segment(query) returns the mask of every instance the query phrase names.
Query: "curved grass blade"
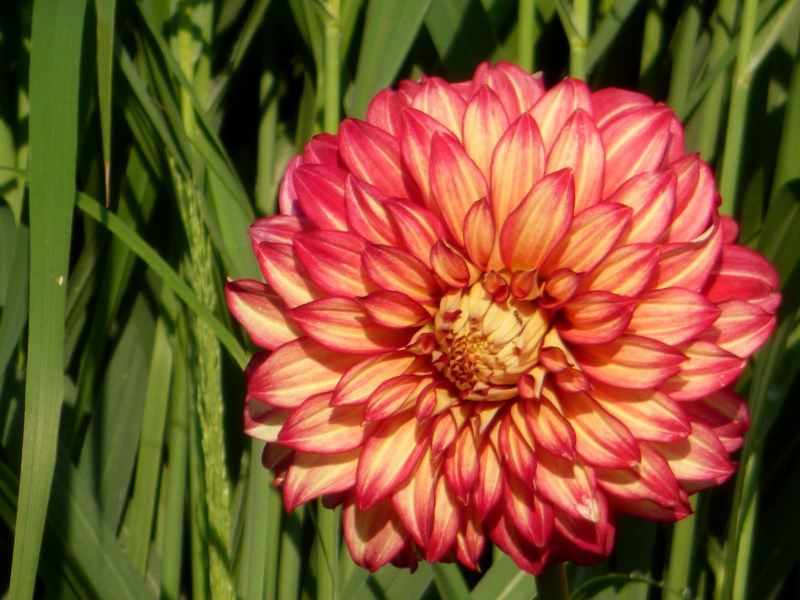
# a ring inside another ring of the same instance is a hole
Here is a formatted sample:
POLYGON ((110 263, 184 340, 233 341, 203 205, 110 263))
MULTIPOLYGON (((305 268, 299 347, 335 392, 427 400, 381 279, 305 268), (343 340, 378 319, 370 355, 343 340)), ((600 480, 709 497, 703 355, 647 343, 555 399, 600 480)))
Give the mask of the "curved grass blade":
POLYGON ((237 363, 243 368, 248 363, 248 356, 234 336, 226 327, 199 299, 186 283, 164 260, 159 254, 113 213, 107 210, 94 200, 83 194, 79 194, 76 205, 83 212, 101 224, 122 241, 149 266, 153 269, 198 318, 206 322, 237 363))
POLYGON ((23 600, 32 597, 55 464, 61 405, 64 391, 64 325, 69 253, 75 184, 81 46, 85 16, 86 0, 42 0, 33 6, 30 81, 31 118, 30 123, 30 225, 31 231, 28 363, 19 501, 10 588, 11 597, 23 600))

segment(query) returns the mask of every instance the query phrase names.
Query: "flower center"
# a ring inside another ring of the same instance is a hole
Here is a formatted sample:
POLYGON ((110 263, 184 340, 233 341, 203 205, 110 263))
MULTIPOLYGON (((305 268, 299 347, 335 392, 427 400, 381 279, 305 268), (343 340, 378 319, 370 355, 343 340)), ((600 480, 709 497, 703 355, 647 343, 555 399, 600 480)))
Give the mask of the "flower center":
POLYGON ((483 282, 477 282, 469 288, 450 292, 441 299, 440 306, 432 324, 435 346, 431 352, 432 362, 460 391, 462 399, 481 401, 500 401, 519 396, 517 385, 521 376, 536 366, 542 341, 549 328, 549 317, 535 303, 525 299, 518 299, 511 295, 499 301, 496 296, 488 292, 483 282))

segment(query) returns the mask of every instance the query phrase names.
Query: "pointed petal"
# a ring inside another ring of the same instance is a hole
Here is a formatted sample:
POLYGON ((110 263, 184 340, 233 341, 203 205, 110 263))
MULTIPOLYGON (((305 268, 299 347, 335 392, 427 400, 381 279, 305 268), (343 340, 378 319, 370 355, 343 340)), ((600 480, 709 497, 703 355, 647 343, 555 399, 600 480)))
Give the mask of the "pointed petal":
POLYGON ((400 292, 405 294, 414 300, 423 302, 432 300, 440 295, 440 289, 428 268, 419 260, 410 254, 397 248, 369 245, 362 254, 363 263, 369 277, 380 287, 385 290, 400 292))
POLYGON ((552 512, 546 508, 544 503, 537 495, 532 498, 531 489, 531 484, 523 484, 514 474, 508 473, 503 478, 503 498, 506 518, 510 519, 519 533, 532 544, 538 547, 545 546, 550 538, 553 523, 552 512))
POLYGON ((576 435, 571 425, 556 409, 546 396, 542 396, 539 400, 526 400, 524 412, 529 428, 535 439, 537 446, 543 448, 552 454, 568 460, 574 460, 575 456, 576 435))
POLYGON ((358 357, 330 351, 308 338, 303 337, 285 344, 270 354, 262 353, 256 355, 246 369, 248 394, 254 398, 273 406, 285 408, 296 408, 309 397, 333 390, 344 373, 357 361, 358 357))
POLYGON ((430 379, 415 375, 402 375, 387 380, 380 384, 369 397, 365 406, 364 417, 365 421, 377 421, 385 419, 413 407, 419 392, 424 386, 430 383, 430 379))
POLYGON ((635 300, 607 292, 598 291, 584 293, 575 297, 562 307, 562 313, 568 322, 558 324, 557 329, 561 338, 567 342, 579 344, 597 344, 609 342, 619 337, 628 327, 635 304, 635 300))
POLYGON ((765 312, 762 308, 741 300, 731 300, 718 303, 717 308, 721 311, 719 317, 708 330, 702 333, 702 339, 712 342, 724 350, 742 358, 746 358, 750 356, 765 343, 775 327, 775 315, 765 312))
POLYGON ((399 351, 366 358, 358 362, 348 369, 336 385, 331 404, 337 406, 359 405, 366 403, 371 393, 385 380, 411 371, 417 357, 409 352, 399 351))
POLYGON ((687 412, 693 418, 701 421, 712 429, 715 436, 719 438, 725 449, 729 453, 738 450, 743 442, 742 436, 749 429, 750 421, 747 406, 742 398, 728 389, 724 389, 696 401, 681 402, 681 408, 687 412))
POLYGON ((500 138, 508 127, 509 121, 502 104, 496 94, 487 86, 481 86, 471 99, 466 108, 463 121, 463 141, 465 150, 488 180, 490 172, 492 153, 500 138))
POLYGON ((642 293, 638 298, 629 327, 632 333, 659 341, 669 345, 675 345, 690 340, 708 328, 720 314, 719 308, 699 294, 680 288, 669 288, 660 290, 653 290, 642 293))
POLYGON ((640 459, 639 446, 631 433, 625 425, 606 411, 586 393, 577 393, 572 395, 563 404, 565 415, 576 432, 576 450, 587 464, 612 469, 625 468, 635 465, 640 459))
POLYGON ((750 301, 765 298, 778 288, 778 278, 774 268, 765 258, 756 252, 745 247, 731 244, 726 244, 721 247, 721 260, 712 271, 710 279, 710 285, 707 289, 706 294, 710 301, 717 303, 734 299, 738 299, 750 301))
POLYGON ((376 354, 401 347, 408 343, 413 333, 412 329, 389 329, 376 324, 370 320, 364 308, 356 300, 340 297, 330 297, 311 302, 291 310, 289 314, 305 333, 327 348, 340 352, 351 354, 376 354))
MULTIPOLYGON (((451 248, 445 244, 442 240, 438 240, 431 250, 430 263, 433 270, 439 278, 441 278, 450 288, 462 288, 468 286, 473 278, 467 261, 451 248)), ((472 272, 476 271, 473 267, 472 272)))
POLYGON ((550 273, 558 269, 566 268, 576 272, 588 272, 604 259, 615 245, 630 221, 631 209, 615 203, 605 202, 595 205, 575 216, 569 231, 548 257, 541 269, 543 273, 550 273))
POLYGON ((735 469, 728 457, 728 453, 709 427, 696 421, 692 421, 692 433, 685 440, 667 444, 653 443, 654 448, 667 460, 670 468, 684 488, 691 493, 720 484, 729 478, 735 469))
POLYGON ((638 108, 647 107, 652 107, 654 103, 652 99, 645 95, 638 92, 616 88, 604 88, 592 94, 593 116, 598 125, 603 125, 609 121, 622 114, 638 108))
POLYGON ((666 234, 666 242, 671 243, 692 241, 706 230, 711 223, 711 218, 720 203, 720 199, 715 187, 713 174, 708 166, 700 159, 698 154, 693 154, 684 157, 670 165, 670 169, 675 173, 677 178, 676 199, 674 213, 671 224, 666 234))
POLYGON ((340 141, 339 152, 342 160, 353 175, 377 188, 388 196, 397 197, 407 197, 409 194, 406 187, 402 165, 400 146, 396 138, 379 128, 355 119, 347 119, 341 123, 338 134, 340 141))
POLYGON ((431 144, 431 154, 430 169, 431 189, 436 206, 450 232, 458 243, 463 246, 463 223, 467 212, 473 203, 488 196, 488 189, 483 175, 461 145, 451 137, 434 133, 431 144))
POLYGON ((343 231, 316 230, 309 232, 297 234, 295 238, 295 248, 297 257, 306 269, 312 281, 329 294, 340 296, 364 296, 378 288, 367 278, 362 266, 361 253, 365 246, 364 240, 354 233, 343 231))
POLYGON ((547 172, 551 173, 568 167, 573 174, 575 189, 575 214, 600 202, 604 179, 605 165, 605 153, 600 135, 592 119, 584 110, 578 109, 568 119, 559 133, 547 157, 547 172))
POLYGON ((430 538, 424 554, 425 561, 436 562, 442 560, 446 554, 451 553, 456 541, 457 535, 462 526, 462 516, 463 510, 457 507, 457 500, 450 489, 444 476, 440 472, 435 489, 435 497, 434 520, 430 538))
POLYGON ((545 93, 545 88, 540 76, 529 74, 518 66, 508 62, 502 61, 493 66, 483 63, 478 68, 473 79, 475 86, 488 85, 498 96, 510 120, 514 121, 521 113, 530 109, 545 93))
POLYGON ((325 494, 341 492, 350 489, 355 483, 355 477, 357 461, 360 450, 356 449, 349 452, 338 454, 325 454, 297 452, 284 480, 283 489, 284 502, 286 510, 290 512, 301 504, 325 494))
POLYGON ((402 109, 411 105, 409 100, 403 93, 389 89, 384 89, 376 95, 370 103, 367 109, 366 118, 367 122, 380 128, 396 137, 402 136, 402 109))
POLYGON ((688 359, 681 367, 681 371, 673 377, 661 384, 659 389, 663 390, 676 400, 694 400, 714 392, 718 391, 733 382, 741 373, 745 365, 745 360, 729 353, 710 342, 698 340, 685 343, 677 347, 688 359))
POLYGON ((630 510, 632 514, 664 521, 675 520, 691 512, 687 500, 666 460, 648 444, 641 444, 641 460, 636 468, 615 470, 597 469, 598 485, 606 491, 614 505, 620 505, 616 500, 626 501, 622 504, 626 511, 630 510))
POLYGON ((412 101, 412 107, 432 117, 437 121, 441 123, 452 133, 460 137, 462 121, 466 107, 466 103, 453 86, 439 77, 431 77, 425 81, 421 88, 412 101))
POLYGON ((228 308, 239 323, 244 327, 252 341, 257 345, 270 350, 275 348, 302 335, 302 331, 287 317, 285 305, 278 295, 273 292, 269 287, 257 281, 246 279, 226 282, 225 292, 228 308))
MULTIPOLYGON (((513 559, 520 568, 532 574, 540 574, 548 560, 551 550, 550 544, 541 547, 532 545, 518 530, 511 519, 505 518, 505 513, 497 510, 487 523, 490 537, 494 543, 513 559)), ((550 511, 550 519, 552 519, 552 511, 550 511)))
POLYGON ((342 516, 345 541, 353 561, 357 564, 373 572, 395 558, 406 547, 408 534, 404 529, 390 502, 386 500, 365 511, 357 509, 354 502, 350 501, 345 503, 342 516))
POLYGON ((270 443, 277 441, 280 432, 283 426, 290 415, 291 411, 287 409, 276 408, 258 401, 249 396, 246 400, 244 414, 244 430, 247 435, 259 440, 270 443))
POLYGON ((427 209, 409 202, 401 202, 391 200, 386 203, 386 208, 392 219, 403 243, 396 246, 404 249, 420 261, 425 262, 429 260, 430 251, 436 240, 449 238, 445 227, 440 218, 431 211, 427 209))
POLYGON ((477 511, 471 503, 464 507, 464 515, 462 526, 457 535, 457 552, 456 556, 457 560, 469 568, 475 570, 480 570, 479 562, 485 548, 486 538, 483 531, 483 523, 477 511))
POLYGON ((591 377, 609 385, 632 389, 648 389, 662 383, 681 370, 681 363, 687 359, 682 353, 668 345, 638 336, 624 335, 609 343, 589 346, 578 346, 571 348, 573 355, 582 369, 591 377))
POLYGON ((671 224, 675 202, 676 179, 673 173, 669 171, 655 171, 641 174, 627 180, 608 198, 608 202, 615 202, 629 207, 633 210, 630 223, 630 228, 626 230, 621 239, 621 244, 648 243, 655 243, 671 224))
POLYGON ((500 252, 506 266, 512 270, 525 270, 538 269, 551 250, 559 243, 571 226, 574 200, 574 191, 570 170, 564 170, 544 177, 535 184, 531 191, 517 208, 509 214, 502 228, 500 236, 500 252))
POLYGON ((287 244, 258 243, 256 249, 256 256, 259 262, 261 270, 270 286, 274 289, 289 308, 300 305, 324 296, 324 292, 310 280, 307 272, 295 255, 293 247, 287 244))
POLYGON ((354 450, 363 444, 367 436, 367 428, 361 426, 363 418, 363 410, 362 406, 350 407, 330 407, 331 393, 324 393, 308 398, 294 411, 286 422, 278 437, 280 443, 293 449, 308 452, 318 452, 324 454, 334 454, 354 450))
POLYGON ((486 519, 490 511, 495 507, 502 497, 502 467, 494 443, 489 439, 489 435, 485 435, 478 454, 479 476, 474 494, 475 504, 482 519, 486 519))
POLYGON ((426 446, 427 423, 421 425, 415 418, 412 411, 406 411, 389 418, 380 423, 367 438, 359 458, 355 489, 357 506, 362 510, 366 510, 390 495, 410 474, 426 446), (385 468, 390 464, 393 468, 385 468))
POLYGON ((621 421, 634 436, 638 440, 661 442, 672 442, 685 439, 691 431, 688 417, 684 410, 684 403, 677 403, 664 393, 651 390, 631 390, 608 386, 595 382, 590 396, 609 413, 621 421))
POLYGON ((545 175, 545 149, 537 125, 529 115, 524 114, 512 123, 500 139, 493 152, 490 170, 491 195, 490 200, 496 226, 500 229, 508 216, 523 200, 530 192, 534 184, 545 175))
POLYGON ((659 261, 659 247, 651 244, 635 244, 617 248, 607 255, 581 282, 579 289, 580 293, 591 290, 603 290, 621 295, 635 296, 648 286, 659 261))
POLYGON ((538 463, 536 471, 536 487, 545 499, 568 514, 578 519, 583 519, 595 522, 599 519, 599 510, 594 470, 581 464, 559 458, 540 448, 536 453, 538 463))
POLYGON ((392 503, 400 517, 405 527, 419 546, 424 547, 428 544, 433 525, 435 499, 434 492, 436 482, 435 477, 435 469, 430 456, 430 452, 427 448, 418 460, 413 472, 392 496, 392 503))
POLYGON ((715 225, 704 240, 673 245, 663 245, 659 262, 654 274, 653 287, 663 288, 672 287, 680 287, 696 292, 703 290, 715 265, 718 261, 722 247, 722 240, 721 229, 715 225))
POLYGON ((313 137, 304 147, 302 156, 303 160, 303 164, 323 164, 334 165, 338 163, 338 140, 337 136, 326 133, 321 133, 313 137))
POLYGON ((550 150, 563 127, 576 110, 580 109, 592 116, 593 111, 590 92, 587 86, 580 80, 569 78, 564 80, 546 92, 544 96, 537 102, 529 112, 540 129, 545 148, 550 150))
POLYGON ((418 327, 429 321, 431 317, 427 310, 421 305, 406 295, 399 292, 387 291, 377 291, 359 301, 372 321, 383 327, 392 328, 418 327))
POLYGON ((413 109, 403 109, 403 134, 401 138, 401 152, 404 165, 420 192, 425 206, 431 210, 436 210, 431 187, 430 171, 431 149, 431 141, 435 134, 450 136, 457 143, 455 136, 442 124, 423 112, 413 109))
POLYGON ((276 215, 271 217, 259 219, 249 227, 248 234, 255 250, 260 242, 265 242, 280 244, 291 244, 295 234, 313 228, 312 222, 305 216, 285 215, 276 215))
POLYGON ((624 113, 605 123, 599 128, 606 151, 606 167, 603 197, 607 197, 617 189, 623 182, 637 174, 656 169, 661 165, 667 152, 671 138, 670 129, 673 116, 672 111, 662 106, 636 108, 624 113))
POLYGON ((348 174, 345 170, 335 166, 325 165, 302 165, 295 171, 294 181, 298 202, 304 215, 321 229, 347 230, 344 201, 344 187, 348 174))
MULTIPOLYGON (((511 417, 505 417, 502 422, 499 432, 499 452, 503 459, 505 468, 509 473, 514 475, 532 491, 536 462, 532 445, 526 439, 511 417)), ((525 423, 523 423, 527 436, 532 438, 525 423)))
POLYGON ((463 227, 464 247, 472 263, 480 269, 485 271, 494 246, 496 228, 490 205, 486 199, 482 199, 471 206, 466 215, 463 227))
POLYGON ((451 489, 463 504, 467 504, 474 486, 478 483, 479 473, 479 466, 477 444, 472 426, 464 426, 460 431, 454 443, 448 448, 443 461, 445 475, 451 489))
POLYGON ((348 176, 345 195, 345 204, 347 220, 350 230, 356 233, 365 240, 374 243, 392 245, 398 245, 399 237, 394 229, 392 221, 386 208, 387 197, 376 188, 352 176, 348 176))

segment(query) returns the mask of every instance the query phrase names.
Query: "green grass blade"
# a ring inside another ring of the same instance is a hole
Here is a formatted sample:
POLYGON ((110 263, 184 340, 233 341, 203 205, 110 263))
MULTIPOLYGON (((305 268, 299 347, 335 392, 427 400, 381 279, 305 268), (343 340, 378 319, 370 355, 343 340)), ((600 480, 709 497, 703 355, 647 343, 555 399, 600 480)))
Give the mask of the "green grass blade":
POLYGON ((369 102, 376 93, 393 82, 408 53, 431 3, 431 0, 410 0, 403 2, 368 2, 366 18, 356 74, 354 83, 346 99, 345 105, 349 116, 360 118, 364 116, 369 102))
POLYGON ((492 565, 471 592, 471 598, 478 600, 485 598, 492 598, 498 600, 530 600, 535 589, 535 581, 532 575, 520 569, 507 554, 499 554, 492 565))
POLYGON ((617 39, 623 26, 639 4, 640 0, 616 0, 607 14, 602 20, 589 40, 586 61, 587 72, 591 73, 596 68, 597 64, 603 57, 608 49, 617 39))
POLYGON ((10 596, 23 600, 32 597, 55 462, 64 380, 64 350, 63 345, 66 289, 73 206, 75 194, 75 170, 77 154, 78 97, 80 57, 86 0, 42 0, 34 5, 32 28, 30 85, 31 95, 30 142, 33 157, 30 166, 30 316, 26 400, 19 501, 10 588, 10 596))
POLYGON ((112 124, 112 97, 114 30, 116 0, 94 0, 95 8, 97 32, 97 47, 96 51, 98 96, 102 138, 106 198, 106 206, 110 204, 111 148, 112 124))
POLYGON ((442 600, 462 600, 470 597, 470 591, 457 565, 452 563, 441 563, 437 562, 431 564, 435 584, 442 600))
POLYGON ((438 53, 447 69, 447 77, 451 80, 469 79, 477 65, 496 50, 497 44, 486 13, 481 3, 467 0, 438 0, 431 4, 425 17, 425 24, 430 34, 438 53))
POLYGON ((76 206, 83 212, 101 224, 114 234, 158 274, 162 279, 198 318, 206 322, 237 363, 244 368, 249 360, 248 355, 233 335, 226 327, 199 299, 180 275, 178 275, 158 253, 135 233, 132 229, 115 215, 87 196, 79 194, 76 206))

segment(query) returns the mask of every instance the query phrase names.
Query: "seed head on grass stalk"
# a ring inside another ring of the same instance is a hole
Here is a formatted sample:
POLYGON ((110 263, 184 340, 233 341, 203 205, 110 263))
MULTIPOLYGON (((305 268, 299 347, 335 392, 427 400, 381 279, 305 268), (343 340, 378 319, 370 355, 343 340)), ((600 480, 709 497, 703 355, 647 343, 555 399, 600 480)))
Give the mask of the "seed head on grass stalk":
POLYGON ((280 194, 281 215, 256 221, 249 233, 266 282, 242 280, 227 283, 228 306, 262 351, 247 366, 246 432, 267 443, 263 463, 274 471, 288 511, 321 495, 329 505, 343 504, 344 537, 355 562, 372 570, 388 563, 414 568, 418 560, 455 561, 476 569, 489 541, 499 546, 522 568, 536 574, 553 562, 595 563, 611 553, 618 513, 671 522, 689 514, 689 495, 727 480, 735 468, 728 455, 738 448, 749 421, 744 403, 730 388, 752 354, 772 332, 778 300, 775 270, 759 254, 736 244, 736 222, 718 214, 719 198, 709 166, 684 149, 682 127, 670 109, 638 93, 612 89, 591 92, 583 82, 569 78, 547 91, 541 80, 508 63, 480 66, 471 81, 451 84, 434 77, 380 92, 370 104, 365 121, 345 119, 335 135, 317 135, 288 166, 280 194))

